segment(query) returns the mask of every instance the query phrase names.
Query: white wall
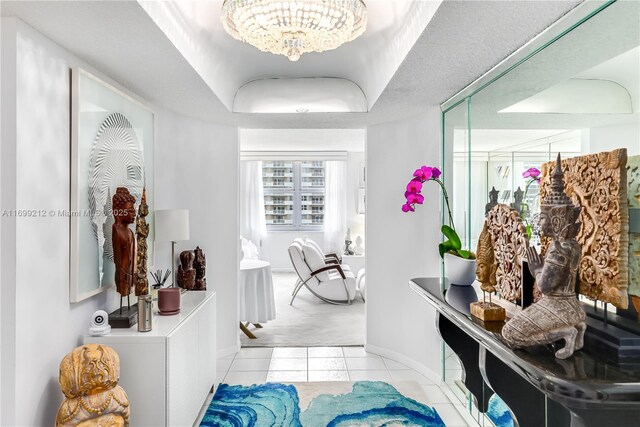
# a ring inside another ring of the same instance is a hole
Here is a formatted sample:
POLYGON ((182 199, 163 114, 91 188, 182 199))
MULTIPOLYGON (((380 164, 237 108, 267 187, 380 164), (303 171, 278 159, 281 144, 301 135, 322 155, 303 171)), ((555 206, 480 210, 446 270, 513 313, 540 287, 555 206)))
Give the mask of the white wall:
POLYGON ((604 151, 610 151, 617 148, 626 147, 628 156, 632 156, 640 154, 640 125, 636 123, 624 125, 599 127, 590 128, 588 134, 589 142, 588 151, 582 151, 586 153, 596 153, 604 151))
MULTIPOLYGON (((2 218, 2 328, 2 425, 51 425, 63 396, 58 386, 58 369, 62 357, 81 342, 81 336, 87 331, 91 314, 99 308, 112 309, 116 306, 116 293, 105 293, 72 306, 69 302, 69 218, 48 216, 37 218, 2 218)), ((2 188, 1 209, 68 209, 70 178, 70 136, 69 121, 70 67, 80 65, 95 73, 90 67, 22 22, 13 18, 2 18, 2 87, 15 89, 3 93, 2 100, 2 188)))
MULTIPOLYGON (((69 304, 69 219, 65 217, 17 218, 4 216, 1 223, 2 240, 0 266, 0 294, 2 380, 1 384, 2 398, 0 425, 15 426, 52 425, 63 397, 58 384, 59 364, 63 356, 78 345, 89 327, 91 314, 98 309, 114 310, 118 303, 118 293, 109 291, 75 304, 69 304)), ((70 68, 79 65, 118 88, 125 89, 16 18, 2 18, 2 143, 0 153, 1 179, 0 209, 68 209, 70 183, 70 68)), ((208 285, 218 290, 218 307, 224 307, 218 318, 218 347, 237 348, 237 209, 238 141, 236 128, 211 125, 159 111, 156 116, 156 207, 175 207, 168 205, 172 200, 191 210, 191 241, 188 246, 200 245, 208 256, 208 285)), ((169 258, 168 245, 157 252, 157 260, 169 258)))
POLYGON ((434 106, 429 108, 426 113, 410 119, 368 127, 366 156, 367 170, 366 258, 367 280, 367 307, 366 344, 368 348, 377 353, 394 357, 433 378, 439 377, 440 363, 440 337, 435 326, 435 310, 408 288, 408 281, 414 277, 440 276, 441 264, 436 245, 440 242, 440 193, 437 185, 430 183, 424 187, 425 204, 418 207, 414 213, 403 213, 400 208, 404 202, 404 190, 414 170, 422 165, 440 165, 440 109, 434 106))
MULTIPOLYGON (((217 291, 217 344, 219 354, 236 352, 238 348, 237 298, 239 226, 238 200, 239 149, 237 128, 212 124, 189 118, 166 111, 158 111, 155 118, 155 197, 156 209, 168 209, 181 208, 188 209, 190 214, 190 241, 176 244, 176 258, 182 250, 193 249, 199 245, 207 258, 207 286, 217 291)), ((156 268, 169 268, 171 243, 156 242, 156 268)))

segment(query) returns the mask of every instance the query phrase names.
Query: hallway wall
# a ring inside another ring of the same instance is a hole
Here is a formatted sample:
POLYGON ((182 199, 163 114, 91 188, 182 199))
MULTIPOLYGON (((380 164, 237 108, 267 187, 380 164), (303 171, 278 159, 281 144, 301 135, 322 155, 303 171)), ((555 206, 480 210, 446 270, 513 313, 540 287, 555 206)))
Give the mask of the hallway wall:
MULTIPOLYGON (((63 396, 58 383, 59 365, 64 355, 80 344, 89 327, 92 313, 99 309, 113 311, 118 305, 118 293, 110 290, 75 304, 69 303, 69 217, 63 216, 23 217, 3 214, 0 224, 2 239, 0 265, 0 336, 1 378, 0 426, 43 426, 52 424, 63 396)), ((70 203, 70 69, 79 66, 119 89, 126 89, 19 19, 2 17, 1 84, 2 94, 0 164, 0 210, 68 210, 70 203)), ((218 350, 236 352, 238 344, 237 315, 237 280, 238 244, 237 216, 238 140, 236 127, 220 126, 189 119, 148 106, 155 111, 156 156, 155 163, 155 208, 170 208, 171 200, 191 210, 191 242, 184 242, 185 247, 202 246, 208 261, 208 285, 218 290, 218 350)), ((170 246, 162 242, 155 259, 169 261, 170 246)))
POLYGON ((440 276, 441 263, 437 248, 440 238, 440 194, 438 186, 432 182, 423 188, 425 203, 412 213, 403 213, 401 207, 405 200, 403 196, 405 188, 414 171, 422 165, 440 166, 440 108, 432 105, 425 113, 410 119, 368 127, 366 156, 367 170, 367 199, 366 232, 367 250, 366 267, 367 271, 366 344, 368 350, 400 361, 434 380, 440 377, 440 338, 435 327, 435 310, 408 287, 408 281, 414 277, 440 276))

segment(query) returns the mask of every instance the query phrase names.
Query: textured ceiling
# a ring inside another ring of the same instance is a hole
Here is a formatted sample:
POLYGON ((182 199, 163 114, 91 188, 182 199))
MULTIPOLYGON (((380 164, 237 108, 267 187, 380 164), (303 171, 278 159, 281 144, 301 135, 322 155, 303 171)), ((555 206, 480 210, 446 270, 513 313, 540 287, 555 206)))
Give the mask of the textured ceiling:
MULTIPOLYGON (((439 104, 480 76, 558 19, 581 1, 445 1, 415 43, 369 113, 232 114, 137 2, 124 1, 92 2, 1 2, 0 9, 2 16, 17 16, 121 84, 151 103, 178 113, 210 121, 252 128, 360 128, 373 124, 395 120, 418 114, 431 105, 439 104)), ((254 67, 261 67, 257 59, 254 67)))

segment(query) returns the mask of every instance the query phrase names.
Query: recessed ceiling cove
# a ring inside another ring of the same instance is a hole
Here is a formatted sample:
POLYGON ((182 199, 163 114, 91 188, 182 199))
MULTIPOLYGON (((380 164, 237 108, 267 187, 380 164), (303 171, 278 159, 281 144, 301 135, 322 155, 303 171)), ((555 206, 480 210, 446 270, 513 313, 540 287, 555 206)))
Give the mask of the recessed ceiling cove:
POLYGON ((235 95, 241 87, 255 80, 279 78, 310 78, 325 77, 349 80, 362 89, 367 102, 366 112, 373 106, 416 41, 441 5, 441 1, 370 0, 366 2, 368 20, 366 30, 360 37, 333 50, 321 53, 305 53, 297 62, 291 62, 284 56, 263 52, 255 47, 228 36, 221 22, 223 1, 189 1, 171 2, 139 1, 142 7, 229 110, 233 112, 235 95))
POLYGON ((235 97, 233 108, 233 113, 334 113, 367 112, 367 101, 361 89, 352 82, 344 79, 319 77, 317 78, 290 78, 254 80, 241 87, 235 97))

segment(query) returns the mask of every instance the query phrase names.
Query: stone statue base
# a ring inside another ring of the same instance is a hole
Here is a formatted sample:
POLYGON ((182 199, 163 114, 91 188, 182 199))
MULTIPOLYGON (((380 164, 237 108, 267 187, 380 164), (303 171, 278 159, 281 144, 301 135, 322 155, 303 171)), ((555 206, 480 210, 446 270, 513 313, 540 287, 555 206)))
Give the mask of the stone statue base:
POLYGON ((137 324, 138 318, 138 307, 137 303, 129 307, 123 306, 122 310, 118 309, 114 310, 109 316, 108 320, 109 324, 112 328, 129 328, 137 324))

